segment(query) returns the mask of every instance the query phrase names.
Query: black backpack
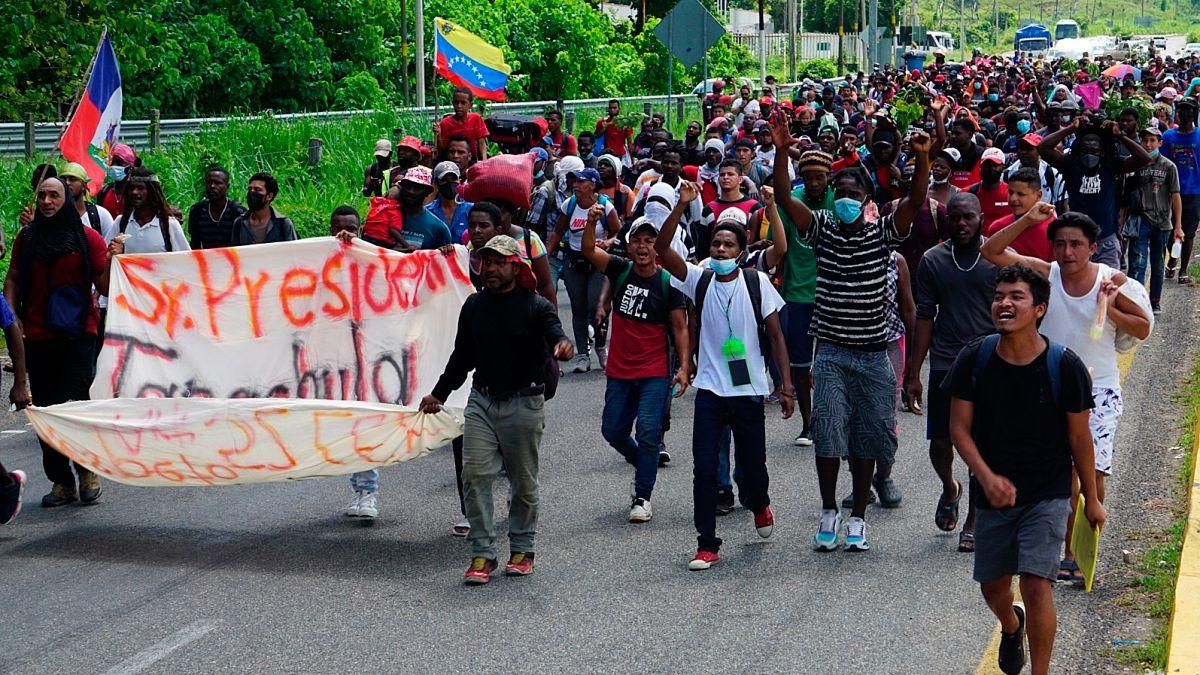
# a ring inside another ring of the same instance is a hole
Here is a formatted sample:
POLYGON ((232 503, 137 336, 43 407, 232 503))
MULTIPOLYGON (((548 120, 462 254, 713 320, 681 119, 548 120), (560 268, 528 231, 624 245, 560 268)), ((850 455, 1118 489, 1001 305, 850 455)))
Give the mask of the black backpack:
MULTIPOLYGON (((159 218, 159 227, 163 240, 165 248, 165 252, 172 252, 173 249, 169 229, 169 223, 163 223, 161 218, 159 218)), ((122 218, 120 226, 120 234, 124 234, 126 230, 128 219, 122 218)))
MULTIPOLYGON (((765 327, 762 306, 762 293, 760 285, 760 278, 757 270, 742 267, 741 272, 748 291, 757 325, 760 350, 765 359, 769 361, 770 343, 765 327)), ((701 278, 696 287, 695 302, 697 309, 697 336, 701 328, 704 299, 715 276, 715 272, 711 269, 703 271, 701 278)))

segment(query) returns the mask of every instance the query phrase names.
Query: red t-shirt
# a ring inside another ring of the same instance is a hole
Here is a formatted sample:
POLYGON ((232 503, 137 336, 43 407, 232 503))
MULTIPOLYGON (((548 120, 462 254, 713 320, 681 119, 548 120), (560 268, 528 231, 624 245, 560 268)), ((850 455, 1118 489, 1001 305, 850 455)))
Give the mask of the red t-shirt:
POLYGON ((442 118, 440 138, 443 147, 449 139, 460 136, 465 138, 469 141, 470 149, 473 158, 478 159, 478 152, 479 140, 488 138, 490 134, 482 117, 477 113, 468 113, 465 120, 461 123, 452 115, 448 115, 442 118))
POLYGON ((982 223, 991 223, 1011 213, 1011 208, 1008 203, 1009 193, 1007 184, 1002 179, 995 188, 987 189, 980 182, 967 189, 977 196, 981 205, 982 223))
POLYGON ((615 288, 622 271, 632 266, 631 262, 623 258, 612 256, 605 271, 614 287, 612 301, 612 319, 606 375, 610 378, 628 380, 668 376, 668 346, 669 314, 671 310, 684 308, 684 299, 680 292, 667 284, 667 297, 663 298, 663 281, 657 274, 649 278, 642 278, 631 268, 627 274, 624 288, 615 288))
MULTIPOLYGON (((1047 227, 1057 218, 1053 216, 1026 229, 1013 242, 1010 246, 1017 254, 1038 258, 1047 262, 1053 262, 1053 247, 1047 236, 1047 227)), ((984 234, 990 237, 995 233, 1011 224, 1016 220, 1016 216, 1010 213, 996 220, 986 227, 984 234)))
MULTIPOLYGON (((91 281, 85 280, 84 265, 79 253, 71 253, 61 256, 48 266, 33 258, 30 266, 29 288, 18 294, 18 316, 22 323, 26 341, 48 341, 63 336, 60 332, 45 326, 45 319, 52 286, 73 285, 81 287, 98 284, 108 266, 107 246, 102 236, 92 228, 84 226, 83 230, 90 255, 91 281), (23 292, 24 302, 20 300, 23 292)), ((99 312, 95 302, 89 302, 85 332, 94 336, 98 334, 99 312)), ((19 281, 22 251, 26 237, 22 231, 13 241, 12 263, 16 268, 17 277, 19 281)))
POLYGON ((597 121, 595 132, 598 135, 603 134, 604 140, 604 147, 613 151, 617 156, 622 157, 627 153, 627 143, 632 137, 632 129, 619 127, 615 124, 608 122, 607 118, 603 118, 597 121))
POLYGON ((542 139, 541 145, 547 152, 551 158, 559 158, 571 155, 578 155, 577 142, 574 136, 560 130, 557 137, 549 133, 542 139))

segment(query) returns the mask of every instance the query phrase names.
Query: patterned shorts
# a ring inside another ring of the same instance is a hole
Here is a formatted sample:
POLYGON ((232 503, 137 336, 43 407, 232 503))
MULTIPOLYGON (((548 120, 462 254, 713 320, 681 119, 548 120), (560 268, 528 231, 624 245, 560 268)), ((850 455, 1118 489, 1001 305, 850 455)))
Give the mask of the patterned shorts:
POLYGON ((1093 436, 1096 470, 1106 475, 1112 475, 1114 444, 1118 423, 1123 411, 1123 401, 1120 390, 1098 387, 1092 391, 1095 406, 1092 410, 1089 420, 1089 426, 1093 436))

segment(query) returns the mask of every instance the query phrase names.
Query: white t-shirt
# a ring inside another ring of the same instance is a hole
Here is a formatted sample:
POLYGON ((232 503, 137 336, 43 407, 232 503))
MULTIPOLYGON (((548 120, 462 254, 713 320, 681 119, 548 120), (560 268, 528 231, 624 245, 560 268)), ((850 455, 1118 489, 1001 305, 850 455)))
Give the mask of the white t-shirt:
MULTIPOLYGON (((721 282, 714 277, 707 290, 702 311, 698 366, 694 386, 723 397, 744 396, 766 396, 772 391, 772 385, 761 350, 754 310, 744 280, 740 274, 733 281, 721 282), (750 385, 734 386, 722 347, 731 336, 738 338, 744 344, 751 381, 750 385)), ((783 309, 785 303, 766 275, 756 272, 759 276, 763 319, 783 309)), ((687 277, 682 282, 672 276, 671 284, 694 301, 697 287, 706 268, 689 263, 687 277)))
POLYGON ((1057 262, 1052 262, 1049 279, 1051 290, 1050 301, 1039 332, 1052 341, 1070 348, 1086 365, 1091 375, 1094 388, 1105 388, 1117 391, 1121 390, 1116 348, 1116 328, 1111 318, 1105 321, 1101 337, 1096 340, 1091 339, 1090 330, 1097 316, 1099 291, 1102 280, 1112 279, 1116 272, 1106 265, 1099 263, 1095 281, 1091 289, 1083 297, 1076 297, 1067 293, 1063 285, 1061 272, 1057 262))
MULTIPOLYGON (((167 251, 159 223, 159 218, 155 217, 143 225, 138 223, 135 218, 126 228, 125 234, 130 235, 125 241, 125 253, 159 253, 167 251)), ((179 222, 173 218, 169 218, 168 228, 172 244, 172 251, 190 251, 190 245, 179 222)), ((105 240, 110 243, 120 233, 120 227, 123 217, 110 221, 109 227, 102 232, 105 240)))
MULTIPOLYGON (((581 251, 583 233, 590 207, 583 207, 576 204, 572 213, 567 213, 567 209, 571 206, 572 200, 568 197, 559 208, 561 213, 567 216, 567 239, 570 250, 581 251)), ((596 235, 597 239, 607 238, 605 224, 609 215, 615 211, 612 200, 603 199, 604 207, 604 218, 596 224, 596 235)))

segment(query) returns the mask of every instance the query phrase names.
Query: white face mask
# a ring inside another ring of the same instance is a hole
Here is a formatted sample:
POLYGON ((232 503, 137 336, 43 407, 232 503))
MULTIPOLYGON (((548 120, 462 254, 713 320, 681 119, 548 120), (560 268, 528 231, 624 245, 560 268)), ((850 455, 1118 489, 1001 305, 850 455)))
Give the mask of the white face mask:
POLYGON ((935 185, 941 185, 945 184, 949 182, 949 175, 945 178, 940 180, 935 177, 931 176, 931 183, 935 185))

